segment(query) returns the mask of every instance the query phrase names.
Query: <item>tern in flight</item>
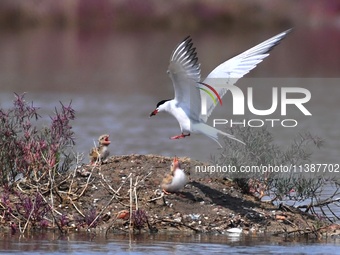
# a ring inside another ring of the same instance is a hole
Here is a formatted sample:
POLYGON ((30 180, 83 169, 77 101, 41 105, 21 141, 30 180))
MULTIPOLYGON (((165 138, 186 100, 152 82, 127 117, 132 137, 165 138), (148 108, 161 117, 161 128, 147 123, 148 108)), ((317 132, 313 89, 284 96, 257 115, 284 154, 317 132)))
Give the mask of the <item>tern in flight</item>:
POLYGON ((175 92, 175 99, 163 100, 158 103, 155 109, 150 113, 150 117, 162 111, 168 112, 176 118, 180 126, 181 134, 171 137, 171 139, 177 139, 184 138, 192 133, 198 133, 203 134, 214 140, 222 147, 218 140, 218 135, 222 135, 242 143, 244 143, 234 136, 217 129, 206 124, 207 119, 215 107, 217 98, 221 103, 221 99, 228 90, 222 87, 215 87, 211 86, 214 80, 220 83, 233 84, 254 68, 268 56, 270 51, 292 30, 290 29, 275 36, 226 61, 218 66, 201 82, 201 71, 197 56, 196 49, 193 45, 192 40, 189 36, 182 41, 175 49, 171 55, 168 73, 172 81, 175 92), (199 89, 199 85, 203 85, 212 90, 215 95, 215 100, 209 100, 206 107, 207 111, 204 115, 201 112, 201 96, 205 89, 199 89))

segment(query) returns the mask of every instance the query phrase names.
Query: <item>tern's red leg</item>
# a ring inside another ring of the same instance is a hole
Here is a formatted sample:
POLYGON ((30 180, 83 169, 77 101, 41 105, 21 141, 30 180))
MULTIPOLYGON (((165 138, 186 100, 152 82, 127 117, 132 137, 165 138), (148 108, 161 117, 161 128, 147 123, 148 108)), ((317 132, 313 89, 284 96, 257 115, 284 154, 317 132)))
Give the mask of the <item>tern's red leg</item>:
POLYGON ((175 192, 169 192, 164 189, 162 189, 162 191, 165 195, 169 195, 174 194, 183 198, 186 198, 186 196, 181 193, 175 192))
POLYGON ((187 137, 185 136, 190 136, 190 133, 188 134, 181 133, 183 134, 179 135, 178 135, 170 137, 170 139, 174 140, 175 139, 179 139, 187 137))
POLYGON ((165 189, 162 189, 162 192, 167 195, 170 195, 171 193, 166 191, 165 189))

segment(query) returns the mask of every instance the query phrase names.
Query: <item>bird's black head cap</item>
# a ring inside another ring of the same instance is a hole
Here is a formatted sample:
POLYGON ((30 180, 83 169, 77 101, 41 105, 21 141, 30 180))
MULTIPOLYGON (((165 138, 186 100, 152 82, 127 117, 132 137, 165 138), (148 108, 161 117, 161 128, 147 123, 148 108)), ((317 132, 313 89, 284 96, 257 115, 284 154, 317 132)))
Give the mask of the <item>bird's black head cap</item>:
POLYGON ((156 107, 158 108, 158 107, 166 102, 172 100, 170 99, 166 99, 168 100, 163 100, 159 102, 158 102, 156 107))

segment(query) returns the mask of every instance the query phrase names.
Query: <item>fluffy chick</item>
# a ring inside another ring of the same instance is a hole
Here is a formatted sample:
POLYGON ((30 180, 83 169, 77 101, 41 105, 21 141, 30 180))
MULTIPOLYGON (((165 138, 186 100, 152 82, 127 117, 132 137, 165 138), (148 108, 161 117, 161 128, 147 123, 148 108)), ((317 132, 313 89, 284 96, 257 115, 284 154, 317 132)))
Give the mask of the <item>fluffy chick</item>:
POLYGON ((180 190, 187 184, 188 180, 186 175, 184 171, 180 168, 180 164, 177 157, 175 157, 171 165, 170 170, 170 174, 167 174, 163 180, 162 179, 161 187, 163 190, 163 192, 167 194, 173 192, 177 192, 180 190))
POLYGON ((89 154, 90 158, 90 164, 93 165, 97 163, 101 164, 107 162, 107 158, 109 157, 110 153, 108 149, 108 147, 111 142, 109 139, 109 135, 105 134, 103 135, 101 135, 98 140, 99 142, 99 146, 95 147, 92 148, 89 154))

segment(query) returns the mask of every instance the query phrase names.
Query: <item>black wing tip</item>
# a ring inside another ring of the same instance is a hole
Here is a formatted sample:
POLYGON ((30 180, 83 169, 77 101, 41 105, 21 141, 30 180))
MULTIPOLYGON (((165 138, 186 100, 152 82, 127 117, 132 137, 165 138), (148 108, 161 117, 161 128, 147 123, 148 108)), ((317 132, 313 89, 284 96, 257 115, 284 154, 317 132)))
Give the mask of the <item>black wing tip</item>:
MULTIPOLYGON (((291 29, 288 29, 273 37, 279 37, 277 36, 281 35, 275 43, 273 43, 273 45, 267 49, 267 51, 263 53, 268 53, 272 51, 276 46, 280 44, 283 39, 286 38, 287 35, 292 32, 293 28, 289 28, 291 29)), ((268 40, 270 40, 269 38, 268 40)))
POLYGON ((180 45, 184 43, 186 45, 190 44, 191 42, 192 44, 192 39, 190 35, 189 35, 183 39, 178 45, 180 45))
POLYGON ((266 53, 268 53, 278 45, 279 45, 284 38, 286 38, 287 35, 292 32, 293 28, 290 28, 279 34, 276 36, 281 35, 277 41, 270 47, 266 53))
POLYGON ((181 42, 186 44, 184 46, 186 50, 190 60, 190 64, 193 66, 197 65, 198 60, 196 48, 197 47, 193 47, 194 43, 193 45, 192 39, 190 35, 189 35, 181 42))
POLYGON ((190 40, 192 40, 190 35, 189 35, 186 37, 185 38, 182 42, 184 42, 188 40, 192 41, 190 40))
POLYGON ((198 59, 196 50, 196 46, 195 48, 190 35, 189 35, 182 41, 181 41, 175 49, 172 54, 171 60, 179 60, 180 56, 183 59, 180 61, 185 61, 185 68, 189 68, 193 67, 195 68, 199 68, 198 59), (185 57, 182 56, 182 53, 185 53, 185 57), (181 54, 178 53, 181 52, 181 54))
POLYGON ((284 31, 283 33, 286 35, 287 35, 293 31, 294 30, 293 26, 292 28, 290 28, 284 31))
POLYGON ((289 34, 293 31, 293 28, 290 28, 286 30, 279 34, 280 35, 281 35, 279 40, 277 41, 280 42, 289 34))

